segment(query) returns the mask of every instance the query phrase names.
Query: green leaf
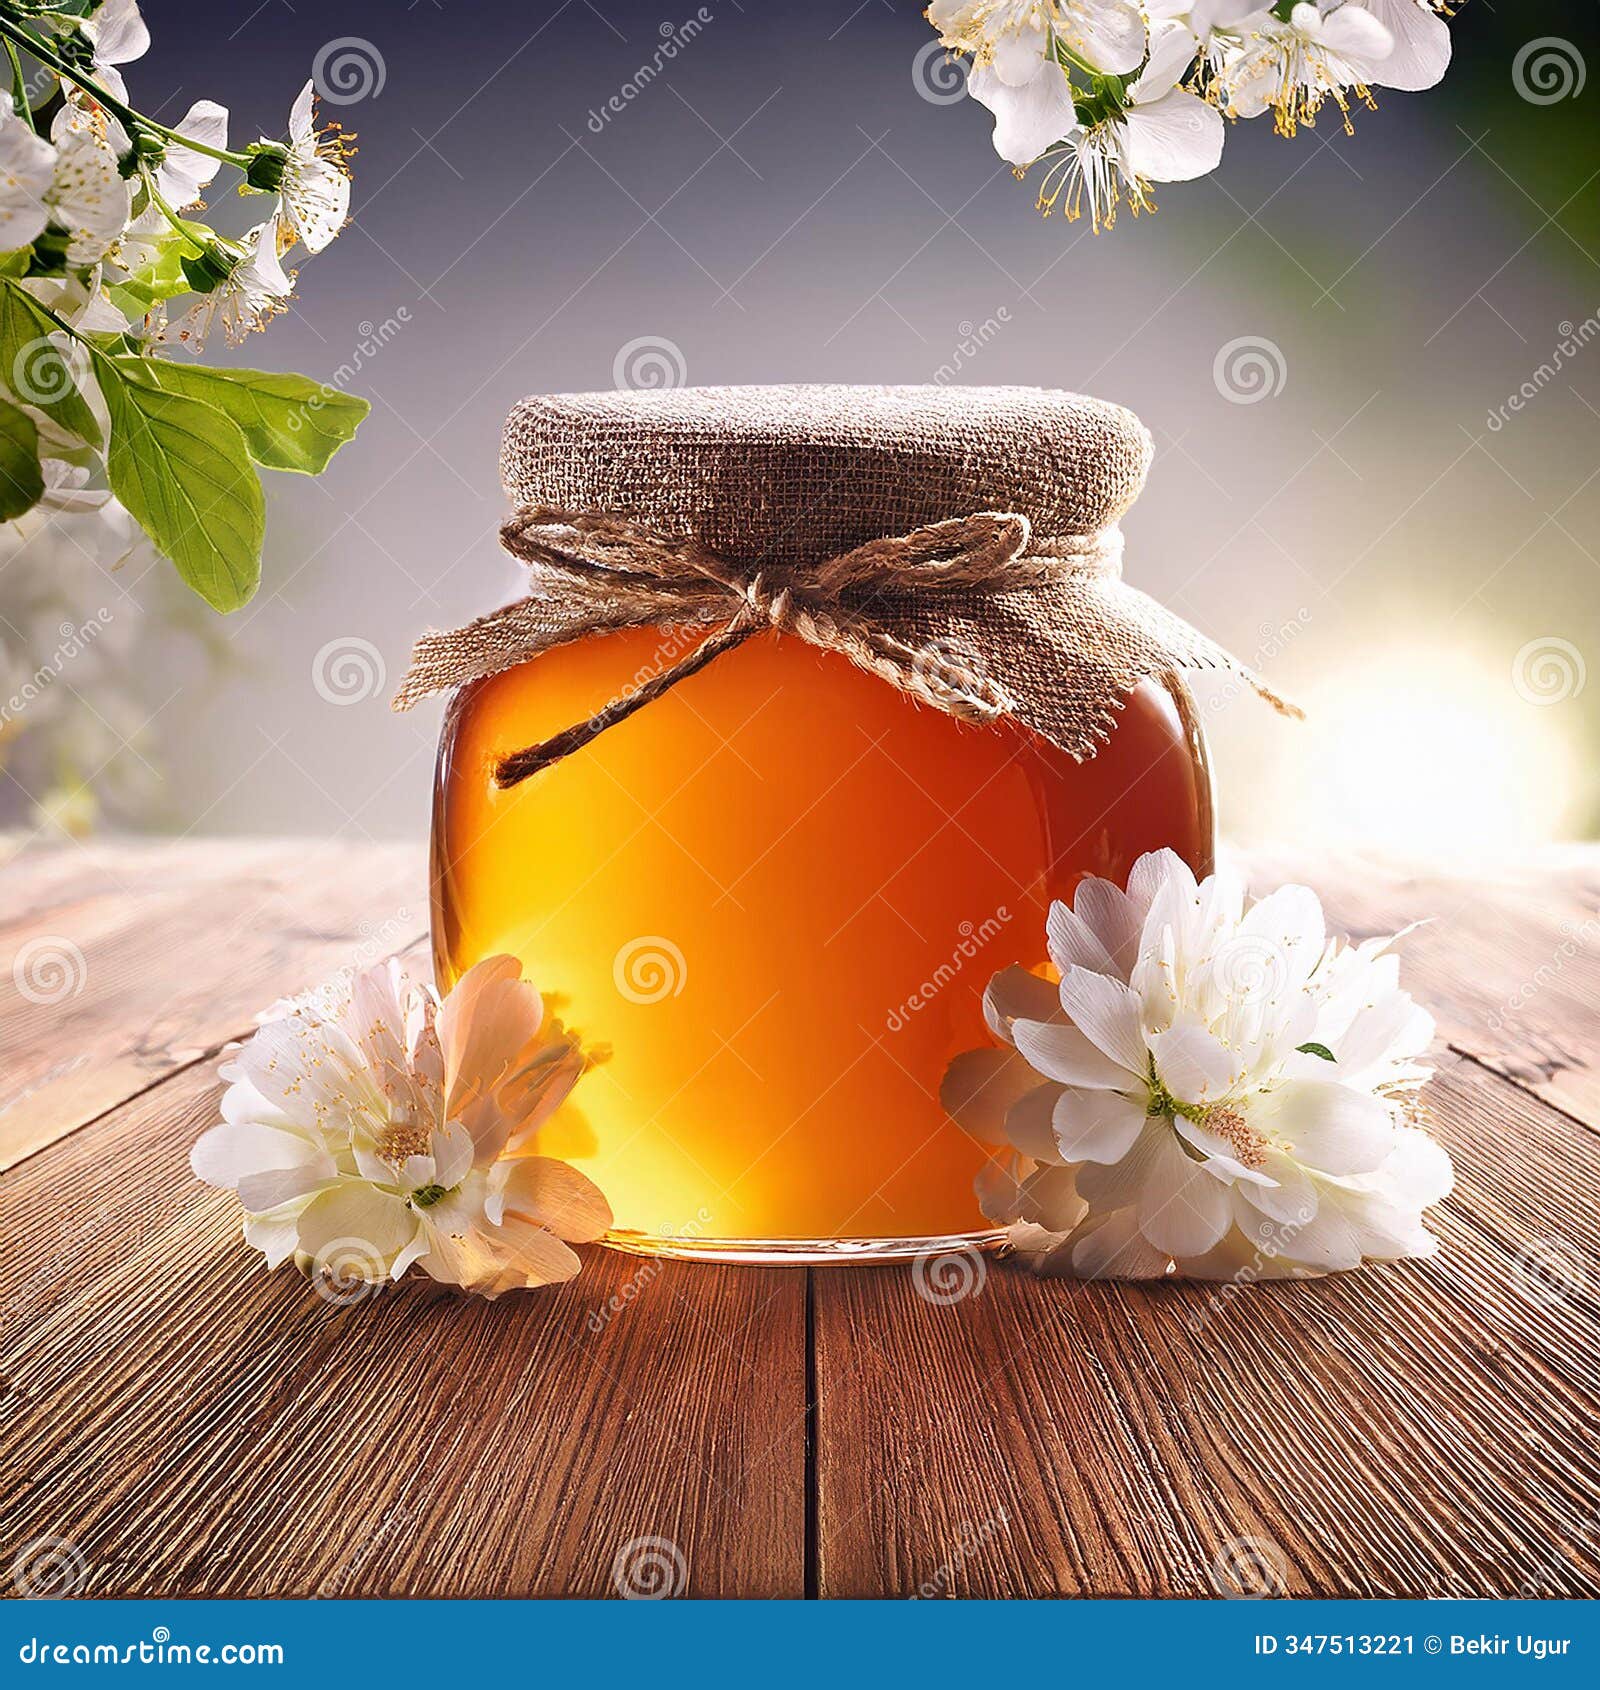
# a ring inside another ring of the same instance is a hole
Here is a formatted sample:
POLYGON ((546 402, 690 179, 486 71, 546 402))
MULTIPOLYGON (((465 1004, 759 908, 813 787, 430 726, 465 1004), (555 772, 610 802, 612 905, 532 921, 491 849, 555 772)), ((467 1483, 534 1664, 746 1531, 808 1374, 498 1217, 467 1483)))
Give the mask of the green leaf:
POLYGON ((0 400, 0 522, 14 519, 33 507, 43 495, 44 483, 39 461, 37 432, 34 422, 24 411, 4 400, 0 400))
POLYGON ((128 316, 143 316, 159 303, 189 292, 190 285, 182 267, 183 245, 174 239, 162 247, 153 260, 122 282, 108 284, 108 292, 114 304, 128 316))
POLYGON ((258 584, 265 522, 264 496, 240 427, 217 409, 198 400, 128 376, 115 359, 97 353, 96 363, 111 422, 106 474, 112 491, 193 589, 220 612, 235 609, 247 602, 258 584))
POLYGON ((1331 1063, 1336 1062, 1336 1058, 1328 1047, 1319 1043, 1312 1042, 1296 1047, 1298 1052, 1313 1055, 1331 1063))
POLYGON ((340 447, 349 441, 370 410, 369 402, 301 375, 234 368, 219 368, 151 359, 138 361, 139 369, 164 389, 204 401, 227 414, 242 428, 252 457, 266 467, 312 475, 320 474, 340 447))
POLYGON ((60 327, 55 318, 12 279, 0 277, 0 383, 17 399, 46 413, 64 429, 96 445, 102 440, 99 425, 79 390, 59 349, 47 337, 60 327))

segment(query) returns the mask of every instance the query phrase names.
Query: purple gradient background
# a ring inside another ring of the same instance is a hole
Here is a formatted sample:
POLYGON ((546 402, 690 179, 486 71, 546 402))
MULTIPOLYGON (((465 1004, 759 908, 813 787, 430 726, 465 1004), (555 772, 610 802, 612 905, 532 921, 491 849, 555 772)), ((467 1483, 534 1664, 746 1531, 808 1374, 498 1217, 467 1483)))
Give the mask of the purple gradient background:
MULTIPOLYGON (((1287 143, 1262 122, 1234 128, 1218 175, 1160 192, 1161 212, 1102 235, 1033 213, 1032 192, 995 159, 982 109, 920 97, 912 60, 932 37, 913 4, 714 4, 705 30, 597 136, 585 122, 655 51, 662 22, 692 15, 658 5, 246 0, 225 27, 201 0, 148 0, 155 48, 129 75, 139 101, 168 118, 204 94, 232 107, 235 139, 279 131, 293 94, 330 38, 363 37, 382 55, 382 92, 336 112, 360 137, 353 224, 304 270, 295 310, 247 349, 248 362, 330 375, 386 320, 398 328, 350 385, 374 400, 372 419, 320 483, 272 478, 265 583, 257 602, 227 623, 228 671, 204 688, 188 643, 174 636, 155 727, 169 771, 170 822, 207 831, 416 835, 425 827, 437 709, 391 717, 384 692, 356 706, 331 707, 311 684, 316 653, 339 635, 373 641, 394 683, 416 632, 479 612, 509 596, 516 574, 497 549, 496 443, 503 414, 524 392, 611 387, 618 348, 642 335, 674 342, 691 382, 931 380, 975 324, 998 327, 957 379, 1076 387, 1133 407, 1155 432, 1159 451, 1149 490, 1127 523, 1129 575, 1249 658, 1291 622, 1298 632, 1266 666, 1287 690, 1338 669, 1388 628, 1426 648, 1467 642, 1501 685, 1523 644, 1554 633, 1595 652, 1600 346, 1588 352, 1511 427, 1488 434, 1484 419, 1555 346, 1559 327, 1600 310, 1600 268, 1559 210, 1600 162, 1570 155, 1533 169, 1524 143, 1551 114, 1514 91, 1501 33, 1476 3, 1459 19, 1451 89, 1382 99, 1347 140, 1331 120, 1287 143), (1256 405, 1228 403, 1212 376, 1218 348, 1249 335, 1282 348, 1284 391, 1256 405)), ((1294 732, 1314 757, 1317 731, 1280 726, 1244 699, 1211 710, 1226 822, 1241 833, 1267 832, 1247 795, 1256 758, 1294 732)), ((1575 744, 1596 739, 1592 693, 1545 714, 1575 744)), ((1526 35, 1572 30, 1569 7, 1527 6, 1526 35)), ((1587 830, 1594 817, 1581 792, 1566 826, 1587 830)))

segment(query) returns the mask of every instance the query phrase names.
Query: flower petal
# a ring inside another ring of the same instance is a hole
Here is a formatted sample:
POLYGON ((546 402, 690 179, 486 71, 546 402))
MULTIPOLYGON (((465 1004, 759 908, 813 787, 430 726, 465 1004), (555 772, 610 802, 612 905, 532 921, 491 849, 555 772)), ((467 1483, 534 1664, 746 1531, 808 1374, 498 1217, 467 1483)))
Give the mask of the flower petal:
POLYGON ((287 1204, 262 1214, 245 1214, 243 1231, 246 1243, 263 1253, 268 1270, 275 1269, 292 1256, 299 1246, 298 1221, 302 1205, 287 1204))
POLYGON ((1066 972, 1060 986, 1061 1005, 1074 1025, 1109 1059, 1143 1082, 1148 1072, 1149 1053, 1143 1037, 1140 998, 1124 983, 1079 967, 1066 972))
MULTIPOLYGON (((336 1173, 333 1158, 314 1142, 298 1134, 258 1123, 225 1121, 205 1132, 190 1150, 190 1166, 198 1178, 211 1185, 238 1191, 241 1182, 266 1173, 305 1172, 313 1184, 336 1173)), ((275 1202, 245 1203, 246 1208, 263 1209, 274 1207, 275 1202)))
POLYGON ((404 1199, 356 1179, 345 1179, 316 1195, 301 1213, 298 1227, 299 1247, 320 1266, 337 1267, 341 1273, 376 1283, 388 1277, 394 1258, 411 1244, 420 1221, 404 1199))
POLYGON ((1213 105, 1184 89, 1174 89, 1156 101, 1135 106, 1125 118, 1121 135, 1121 153, 1127 171, 1153 182, 1191 181, 1216 169, 1221 160, 1227 127, 1221 114, 1213 105))
POLYGON ((537 1036, 543 1019, 543 1004, 533 985, 520 979, 520 963, 514 958, 500 954, 482 960, 461 977, 438 1012, 435 1028, 443 1051, 447 1115, 456 1117, 468 1102, 494 1089, 537 1036))
POLYGON ((1333 1175, 1363 1174, 1378 1168, 1395 1148, 1396 1131, 1390 1107, 1377 1097, 1333 1081, 1291 1080, 1251 1102, 1247 1112, 1250 1125, 1274 1138, 1300 1164, 1333 1175))
POLYGON ((584 1243, 600 1238, 611 1226, 614 1218, 608 1202, 594 1182, 571 1165, 550 1157, 533 1156, 506 1160, 491 1170, 486 1212, 491 1220, 509 1227, 514 1220, 544 1227, 564 1240, 584 1243))
POLYGON ((1058 987, 1017 965, 1010 965, 995 974, 985 992, 983 1004, 985 1020, 997 1037, 1008 1043, 1012 1042, 1011 1024, 1019 1018, 1042 1022, 1060 1018, 1061 1010, 1058 987))
POLYGON ((1057 970, 1064 975, 1071 967, 1078 966, 1103 974, 1116 975, 1118 971, 1102 943, 1085 921, 1064 903, 1058 901, 1051 903, 1046 922, 1047 943, 1050 957, 1057 970))
POLYGON ((1170 1094, 1184 1103, 1203 1106, 1226 1096, 1240 1078, 1239 1063, 1210 1031, 1192 1021, 1180 1021, 1163 1031, 1148 1033, 1148 1048, 1155 1059, 1157 1075, 1170 1094))
POLYGON ((1060 1157, 1069 1162, 1115 1163, 1123 1158, 1133 1146, 1147 1119, 1145 1104, 1114 1092, 1067 1089, 1061 1092, 1052 1112, 1052 1129, 1060 1157))
POLYGON ((1421 91, 1440 82, 1450 63, 1452 48, 1450 27, 1429 7, 1414 0, 1362 0, 1366 8, 1394 37, 1394 48, 1377 66, 1370 79, 1377 85, 1404 91, 1421 91))
POLYGON ((1074 129, 1078 121, 1069 82, 1059 67, 1046 67, 1045 72, 1020 87, 1009 86, 993 69, 976 65, 967 76, 967 92, 995 114, 993 144, 998 155, 1018 168, 1025 167, 1074 129))
POLYGON ((1079 885, 1074 896, 1074 911, 1095 935, 1110 958, 1113 972, 1121 979, 1128 980, 1137 961, 1142 915, 1128 895, 1110 881, 1088 876, 1079 885))
POLYGON ((1242 1203, 1238 1205, 1236 1217, 1240 1231, 1255 1249, 1266 1256, 1298 1262, 1322 1271, 1345 1271, 1360 1265, 1362 1257, 1361 1243, 1348 1218, 1334 1202, 1319 1201, 1317 1212, 1309 1222, 1286 1232, 1284 1225, 1242 1203))
POLYGON ((1087 1161, 1078 1168, 1077 1189, 1096 1212, 1109 1212, 1136 1204, 1149 1181, 1157 1176, 1162 1164, 1162 1143, 1172 1141, 1172 1128, 1165 1118, 1149 1118, 1128 1151, 1115 1162, 1100 1163, 1087 1161))
POLYGON ((510 1215, 502 1226, 471 1227, 456 1235, 431 1227, 429 1248, 420 1265, 436 1280, 494 1299, 506 1291, 566 1282, 578 1275, 581 1259, 565 1244, 541 1226, 510 1215))
POLYGON ((1131 1083, 1129 1073, 1092 1044, 1077 1028, 1058 1022, 1039 1022, 1018 1019, 1011 1026, 1018 1050, 1031 1066, 1044 1076, 1065 1084, 1095 1089, 1125 1090, 1131 1083))
POLYGON ((1042 1167, 1020 1182, 1017 1220, 1039 1226, 1049 1232, 1061 1235, 1068 1233, 1084 1219, 1087 1206, 1074 1189, 1073 1169, 1061 1167, 1042 1167))
POLYGON ((1017 1099, 1005 1114, 1004 1131, 1007 1141, 1017 1150, 1035 1162, 1055 1164, 1062 1160, 1053 1125, 1054 1112, 1058 1099, 1064 1095, 1062 1087, 1053 1081, 1036 1085, 1017 1099))
POLYGON ((1130 1208, 1099 1218, 1092 1217, 1069 1241, 1071 1266, 1084 1279, 1142 1279, 1166 1277, 1171 1262, 1166 1253, 1153 1248, 1141 1233, 1136 1212, 1130 1208))
POLYGON ((981 1048, 957 1054, 948 1065, 940 1085, 940 1106, 969 1134, 983 1144, 1002 1145, 1008 1142, 1005 1125, 1008 1112, 1019 1098, 1038 1087, 1040 1077, 1014 1050, 981 1048))
POLYGON ((1056 27, 1058 32, 1075 53, 1100 71, 1125 76, 1138 69, 1146 54, 1147 33, 1143 16, 1137 7, 1124 0, 1069 0, 1056 27))

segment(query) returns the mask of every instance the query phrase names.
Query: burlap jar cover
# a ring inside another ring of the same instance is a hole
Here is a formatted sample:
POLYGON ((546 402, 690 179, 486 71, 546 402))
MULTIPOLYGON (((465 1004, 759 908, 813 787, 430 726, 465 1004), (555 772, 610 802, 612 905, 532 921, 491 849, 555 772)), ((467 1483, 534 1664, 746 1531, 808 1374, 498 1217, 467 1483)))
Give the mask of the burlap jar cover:
POLYGON ((598 393, 528 398, 509 417, 501 473, 517 511, 502 528, 503 543, 530 568, 528 596, 459 629, 423 635, 393 705, 398 710, 596 632, 653 625, 689 639, 655 674, 554 739, 505 757, 495 773, 508 786, 583 745, 743 639, 772 628, 840 652, 917 698, 970 721, 1009 716, 1081 760, 1108 738, 1125 695, 1142 680, 1185 668, 1221 668, 1239 675, 1280 710, 1293 710, 1243 664, 1122 578, 1119 520, 1142 488, 1153 452, 1149 434, 1130 411, 1079 395, 1029 388, 785 386, 598 393))

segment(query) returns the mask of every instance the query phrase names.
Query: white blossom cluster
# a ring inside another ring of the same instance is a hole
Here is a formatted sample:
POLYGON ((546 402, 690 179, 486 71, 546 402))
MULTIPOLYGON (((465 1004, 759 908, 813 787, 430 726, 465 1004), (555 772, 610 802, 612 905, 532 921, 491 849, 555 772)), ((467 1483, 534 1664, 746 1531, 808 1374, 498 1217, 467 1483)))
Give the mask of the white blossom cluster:
MULTIPOLYGON (((294 99, 284 136, 230 146, 228 110, 202 98, 173 126, 134 108, 123 71, 146 54, 152 39, 136 0, 0 0, 0 571, 0 765, 35 808, 77 827, 90 816, 95 778, 134 767, 138 717, 117 672, 128 670, 141 618, 127 585, 139 572, 130 570, 114 591, 106 576, 143 547, 170 558, 184 582, 216 610, 242 605, 258 585, 266 513, 259 468, 318 474, 367 413, 366 402, 295 374, 216 367, 197 361, 218 338, 235 344, 287 307, 297 279, 284 262, 295 252, 320 253, 346 224, 350 201, 349 138, 335 126, 319 128, 312 82, 294 99), (225 170, 265 213, 239 238, 212 227, 202 198, 225 170)), ((0 811, 16 820, 15 790, 0 811)))
POLYGON ((1415 91, 1438 83, 1450 61, 1451 41, 1442 0, 1285 0, 1269 6, 1231 0, 932 0, 926 13, 947 49, 971 59, 966 91, 993 112, 995 150, 1019 170, 1043 163, 1038 205, 1047 214, 1060 205, 1070 220, 1087 214, 1095 230, 1111 227, 1123 203, 1135 213, 1154 209, 1153 184, 1202 177, 1220 164, 1227 119, 1255 117, 1271 109, 1278 133, 1291 137, 1331 102, 1348 130, 1353 103, 1371 104, 1374 87, 1415 91))

